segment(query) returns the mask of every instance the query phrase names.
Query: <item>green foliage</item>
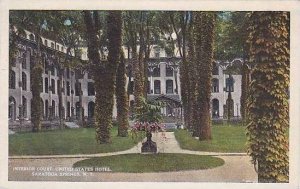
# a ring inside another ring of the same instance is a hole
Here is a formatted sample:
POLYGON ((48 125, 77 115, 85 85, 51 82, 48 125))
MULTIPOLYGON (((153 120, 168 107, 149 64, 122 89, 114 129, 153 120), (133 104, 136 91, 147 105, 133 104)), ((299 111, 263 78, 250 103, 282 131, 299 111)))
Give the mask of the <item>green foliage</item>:
POLYGON ((246 42, 248 33, 247 31, 248 21, 247 12, 219 12, 217 15, 215 36, 216 42, 214 45, 214 58, 217 60, 225 61, 229 60, 230 61, 238 57, 243 58, 247 58, 247 53, 248 47, 246 42))
POLYGON ((141 101, 141 105, 139 108, 138 113, 135 114, 135 119, 140 122, 144 122, 153 123, 157 122, 158 123, 161 121, 162 117, 161 112, 160 112, 163 105, 163 103, 159 101, 149 101, 144 98, 141 98, 140 101, 141 101))
POLYGON ((248 39, 250 46, 250 60, 254 67, 251 75, 252 79, 249 95, 249 123, 247 127, 248 147, 248 152, 251 156, 253 160, 258 166, 258 178, 259 182, 289 182, 289 162, 288 153, 289 149, 287 131, 289 127, 289 107, 287 90, 289 86, 289 12, 252 12, 250 15, 250 25, 249 29, 250 33, 248 39))
POLYGON ((75 163, 72 167, 109 167, 112 172, 142 173, 151 172, 167 172, 172 171, 191 170, 208 169, 220 166, 224 164, 224 160, 216 157, 195 155, 187 154, 175 154, 161 153, 159 154, 127 154, 94 158, 83 160, 75 163))
MULTIPOLYGON (((108 144, 99 145, 95 139, 95 128, 89 128, 69 129, 40 132, 38 133, 19 133, 9 136, 9 156, 18 155, 60 155, 83 154, 92 154, 122 151, 132 148, 136 144, 128 137, 117 137, 117 127, 113 127, 111 130, 112 136, 112 143, 108 144)), ((138 142, 144 138, 137 137, 138 142)))
POLYGON ((246 141, 247 139, 245 134, 246 132, 245 128, 238 125, 228 125, 230 126, 222 125, 217 126, 215 124, 212 128, 212 141, 200 141, 193 137, 189 131, 185 130, 175 130, 175 136, 181 148, 184 149, 196 151, 222 152, 234 153, 235 152, 246 152, 246 141))

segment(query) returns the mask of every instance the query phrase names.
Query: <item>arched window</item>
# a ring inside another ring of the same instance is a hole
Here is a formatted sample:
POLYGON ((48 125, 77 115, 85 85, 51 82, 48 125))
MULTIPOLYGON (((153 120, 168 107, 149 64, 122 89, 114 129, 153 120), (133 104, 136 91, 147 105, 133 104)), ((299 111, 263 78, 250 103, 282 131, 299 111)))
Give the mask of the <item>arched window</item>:
POLYGON ((89 118, 93 118, 94 116, 94 111, 95 103, 92 101, 88 103, 88 116, 89 118))
POLYGON ((44 42, 44 45, 48 47, 48 41, 46 39, 44 42))
POLYGON ((52 107, 51 111, 52 109, 51 115, 52 113, 52 117, 53 119, 56 115, 56 110, 55 112, 56 108, 56 105, 54 100, 52 100, 52 107))
POLYGON ((16 119, 16 102, 14 97, 10 96, 9 99, 9 119, 14 120, 16 119))
POLYGON ((62 45, 61 47, 61 51, 63 52, 64 51, 64 47, 62 45))
POLYGON ((81 83, 80 82, 76 82, 75 85, 75 96, 80 96, 81 90, 81 83))
POLYGON ((67 102, 67 117, 70 117, 70 113, 71 109, 70 102, 67 102))
POLYGON ((70 96, 70 83, 71 82, 67 81, 67 87, 66 88, 67 92, 67 96, 70 96))
POLYGON ((48 74, 49 68, 49 64, 46 57, 42 58, 44 59, 44 73, 47 74, 48 74))
POLYGON ((88 96, 94 96, 95 95, 95 91, 94 84, 93 82, 88 82, 88 96))
POLYGON ((166 80, 166 93, 168 94, 172 94, 173 92, 173 80, 166 80))
POLYGON ((48 100, 45 100, 45 119, 47 120, 49 117, 49 107, 48 100))
POLYGON ((11 89, 15 89, 16 87, 16 76, 14 71, 12 70, 10 70, 9 75, 9 88, 11 89))
POLYGON ((217 99, 213 99, 212 102, 212 117, 215 118, 219 117, 219 100, 217 99))
POLYGON ((51 48, 53 48, 54 50, 55 46, 53 42, 51 42, 51 48))
POLYGON ((25 73, 23 71, 22 74, 22 88, 25 92, 27 89, 27 77, 25 73))
POLYGON ((61 93, 61 81, 59 80, 57 80, 57 92, 58 94, 60 90, 61 93))
POLYGON ((219 68, 216 62, 213 62, 212 67, 212 74, 215 75, 219 75, 219 68))
POLYGON ((212 81, 212 93, 216 93, 219 92, 219 80, 215 78, 213 78, 212 81))
POLYGON ((76 106, 75 104, 76 108, 76 114, 77 120, 80 116, 80 106, 81 108, 80 102, 76 102, 76 106))
POLYGON ((150 94, 151 94, 151 90, 150 81, 148 79, 147 84, 147 93, 150 94))
POLYGON ((234 80, 232 76, 229 76, 229 78, 226 78, 226 92, 230 92, 228 91, 233 92, 234 92, 234 80))
POLYGON ((53 79, 51 79, 51 88, 52 94, 55 94, 56 93, 55 88, 56 90, 55 84, 55 80, 53 79))
POLYGON ((153 70, 153 77, 160 77, 160 68, 159 67, 155 67, 153 70))
POLYGON ((160 80, 155 80, 154 83, 154 94, 160 94, 161 92, 161 88, 160 83, 161 85, 160 80))
POLYGON ((166 68, 166 76, 169 77, 173 77, 173 69, 169 66, 167 67, 166 68))
POLYGON ((23 53, 22 62, 22 69, 27 69, 26 60, 26 53, 23 53))
POLYGON ((22 113, 24 118, 28 117, 27 116, 27 100, 23 95, 22 97, 22 101, 23 107, 22 105, 23 111, 22 113))
POLYGON ((45 93, 48 93, 49 87, 48 78, 43 79, 45 80, 45 86, 44 84, 45 89, 45 93))
POLYGON ((35 38, 33 34, 30 34, 29 37, 30 40, 35 41, 35 38))

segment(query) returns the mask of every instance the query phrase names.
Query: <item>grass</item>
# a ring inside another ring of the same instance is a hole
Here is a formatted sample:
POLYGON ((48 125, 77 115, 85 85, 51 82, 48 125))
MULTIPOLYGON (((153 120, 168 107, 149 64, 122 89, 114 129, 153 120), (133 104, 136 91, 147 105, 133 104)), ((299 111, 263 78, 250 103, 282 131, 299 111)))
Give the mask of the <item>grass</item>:
POLYGON ((132 148, 135 144, 131 137, 117 137, 117 128, 113 126, 112 131, 112 144, 97 144, 95 137, 95 129, 93 128, 68 129, 62 130, 48 131, 37 133, 18 133, 9 136, 9 155, 49 155, 86 154, 90 154, 110 152, 120 151, 132 148))
POLYGON ((181 148, 184 149, 196 151, 220 152, 246 152, 246 138, 245 131, 246 133, 246 128, 241 126, 224 126, 218 125, 220 126, 213 126, 212 129, 212 140, 210 141, 200 141, 197 139, 191 136, 191 134, 186 130, 179 130, 175 131, 175 136, 177 141, 178 141, 181 148))
POLYGON ((224 164, 224 160, 216 157, 195 155, 185 154, 170 154, 164 153, 162 154, 127 154, 110 156, 93 158, 80 161, 75 163, 72 167, 101 167, 99 168, 107 167, 113 172, 128 172, 133 173, 156 172, 166 172, 173 171, 190 170, 207 169, 216 167, 224 164))

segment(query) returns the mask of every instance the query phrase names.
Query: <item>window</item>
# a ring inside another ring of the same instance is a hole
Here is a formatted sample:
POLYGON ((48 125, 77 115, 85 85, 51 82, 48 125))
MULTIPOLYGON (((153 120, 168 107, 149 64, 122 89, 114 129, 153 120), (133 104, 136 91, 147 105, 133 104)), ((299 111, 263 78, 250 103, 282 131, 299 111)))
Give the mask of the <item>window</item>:
POLYGON ((159 58, 160 56, 160 49, 161 48, 158 47, 154 48, 155 53, 154 51, 154 56, 155 58, 159 58))
POLYGON ((53 48, 54 50, 55 46, 53 42, 51 42, 51 48, 53 48))
POLYGON ((57 44, 56 49, 59 50, 59 45, 58 46, 57 44))
POLYGON ((70 113, 71 109, 70 102, 67 102, 67 117, 70 117, 70 113))
POLYGON ((44 70, 45 72, 43 73, 48 74, 48 71, 49 67, 48 62, 45 56, 44 59, 44 68, 45 66, 44 70))
POLYGON ((25 92, 27 89, 27 77, 25 73, 23 71, 22 74, 22 88, 25 92))
POLYGON ((153 69, 153 77, 160 77, 160 69, 161 68, 157 67, 153 69))
POLYGON ((15 89, 16 87, 16 76, 14 71, 12 70, 10 70, 9 75, 9 88, 11 89, 15 89))
POLYGON ((45 100, 45 119, 47 120, 49 116, 49 107, 48 100, 45 100))
POLYGON ((22 98, 22 102, 23 106, 22 107, 22 111, 23 117, 27 117, 27 100, 23 95, 22 98))
POLYGON ((67 81, 67 87, 66 88, 67 92, 67 96, 70 96, 70 82, 67 81))
POLYGON ((216 62, 213 62, 212 71, 213 76, 214 75, 218 75, 219 73, 218 74, 219 71, 218 66, 216 62))
POLYGON ((48 78, 43 79, 45 80, 45 93, 48 93, 49 88, 48 79, 48 78))
POLYGON ((215 78, 213 79, 212 80, 212 93, 216 93, 219 92, 219 80, 215 78))
POLYGON ((153 93, 151 91, 150 82, 151 81, 147 81, 147 93, 149 94, 153 93))
POLYGON ((168 94, 172 94, 173 92, 173 80, 167 80, 166 83, 166 93, 168 94))
POLYGON ((80 96, 81 90, 81 83, 80 82, 76 82, 75 85, 75 96, 80 96))
POLYGON ((61 48, 62 53, 64 50, 63 45, 61 48))
POLYGON ((26 53, 23 54, 22 63, 22 69, 26 69, 27 68, 26 63, 26 53))
POLYGON ((57 80, 57 92, 60 93, 58 92, 62 90, 59 88, 61 88, 61 84, 60 80, 57 80))
POLYGON ((95 94, 94 83, 92 82, 88 82, 88 96, 94 96, 95 94))
POLYGON ((161 92, 160 85, 160 81, 159 80, 155 80, 154 83, 154 94, 160 94, 161 92))
POLYGON ((172 77, 173 75, 173 69, 172 68, 168 66, 166 69, 166 76, 168 77, 172 77))
POLYGON ((45 46, 48 46, 48 41, 46 39, 44 42, 45 46))
POLYGON ((10 96, 9 99, 9 119, 14 120, 16 119, 16 102, 14 97, 10 96))
POLYGON ((55 102, 56 101, 52 100, 52 106, 51 110, 52 112, 51 113, 53 119, 56 115, 55 109, 56 107, 55 102))
POLYGON ((93 118, 94 117, 94 113, 95 103, 91 101, 91 102, 88 103, 88 118, 93 118))
POLYGON ((51 88, 52 94, 55 94, 55 87, 56 89, 55 84, 55 80, 53 79, 51 79, 51 88))
POLYGON ((233 92, 234 92, 234 80, 232 76, 229 76, 229 78, 226 78, 226 92, 230 92, 228 91, 233 92))

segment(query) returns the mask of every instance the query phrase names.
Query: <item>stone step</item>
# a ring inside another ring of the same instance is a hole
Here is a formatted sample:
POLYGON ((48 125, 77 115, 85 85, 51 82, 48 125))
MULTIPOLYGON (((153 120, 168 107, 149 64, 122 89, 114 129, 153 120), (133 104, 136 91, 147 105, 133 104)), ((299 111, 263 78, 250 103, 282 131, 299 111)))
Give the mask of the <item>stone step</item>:
POLYGON ((71 128, 79 128, 80 126, 73 122, 65 122, 66 127, 71 128))

